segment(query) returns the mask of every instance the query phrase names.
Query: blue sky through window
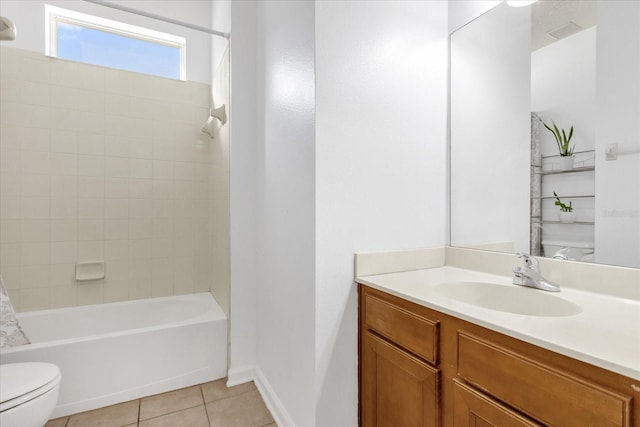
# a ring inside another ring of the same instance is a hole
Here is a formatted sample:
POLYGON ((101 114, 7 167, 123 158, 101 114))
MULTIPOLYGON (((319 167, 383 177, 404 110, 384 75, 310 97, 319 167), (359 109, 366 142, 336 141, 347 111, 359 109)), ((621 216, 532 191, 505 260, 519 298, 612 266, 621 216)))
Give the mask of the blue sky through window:
POLYGON ((180 49, 146 40, 137 39, 68 23, 58 22, 57 29, 58 41, 57 56, 61 58, 114 68, 137 72, 175 79, 180 79, 180 49))

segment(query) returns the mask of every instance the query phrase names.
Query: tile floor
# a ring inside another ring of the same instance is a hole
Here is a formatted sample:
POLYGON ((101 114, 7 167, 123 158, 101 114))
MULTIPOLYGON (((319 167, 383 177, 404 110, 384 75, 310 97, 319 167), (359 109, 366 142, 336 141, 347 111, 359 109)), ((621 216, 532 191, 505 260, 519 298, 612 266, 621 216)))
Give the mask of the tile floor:
POLYGON ((225 379, 219 380, 127 402, 51 420, 44 427, 181 427, 277 427, 253 382, 227 388, 225 379))

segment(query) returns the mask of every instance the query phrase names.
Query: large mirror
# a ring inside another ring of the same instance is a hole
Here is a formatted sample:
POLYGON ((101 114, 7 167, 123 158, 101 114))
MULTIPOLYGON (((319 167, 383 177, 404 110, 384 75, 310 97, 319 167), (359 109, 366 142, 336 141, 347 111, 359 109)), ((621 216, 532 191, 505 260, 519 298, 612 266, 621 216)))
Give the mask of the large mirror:
POLYGON ((512 7, 503 2, 451 35, 450 143, 451 166, 450 173, 450 245, 513 252, 520 251, 546 257, 640 268, 640 1, 573 1, 541 0, 527 7, 512 7))

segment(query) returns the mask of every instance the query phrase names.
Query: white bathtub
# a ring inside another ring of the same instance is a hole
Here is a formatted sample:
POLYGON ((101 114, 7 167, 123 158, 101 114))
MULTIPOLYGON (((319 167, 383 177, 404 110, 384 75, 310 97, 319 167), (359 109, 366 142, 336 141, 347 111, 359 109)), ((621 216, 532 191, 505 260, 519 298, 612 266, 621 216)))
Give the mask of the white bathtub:
POLYGON ((62 374, 60 397, 52 418, 92 409, 221 378, 227 374, 227 318, 210 293, 197 294, 30 312, 18 313, 17 317, 32 344, 1 350, 0 363, 36 361, 53 363, 60 367, 62 374))

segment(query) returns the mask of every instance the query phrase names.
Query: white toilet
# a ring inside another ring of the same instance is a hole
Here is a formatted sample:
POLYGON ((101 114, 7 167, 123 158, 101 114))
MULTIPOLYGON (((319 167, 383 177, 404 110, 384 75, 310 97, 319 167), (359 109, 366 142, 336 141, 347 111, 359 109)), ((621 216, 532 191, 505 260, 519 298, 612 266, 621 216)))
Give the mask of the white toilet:
POLYGON ((48 363, 13 363, 0 365, 0 427, 41 427, 45 425, 57 404, 61 378, 60 369, 55 365, 48 363))
POLYGON ((589 242, 587 243, 579 242, 559 241, 553 240, 543 240, 542 243, 545 257, 570 260, 574 261, 593 262, 594 256, 594 242, 589 242))

